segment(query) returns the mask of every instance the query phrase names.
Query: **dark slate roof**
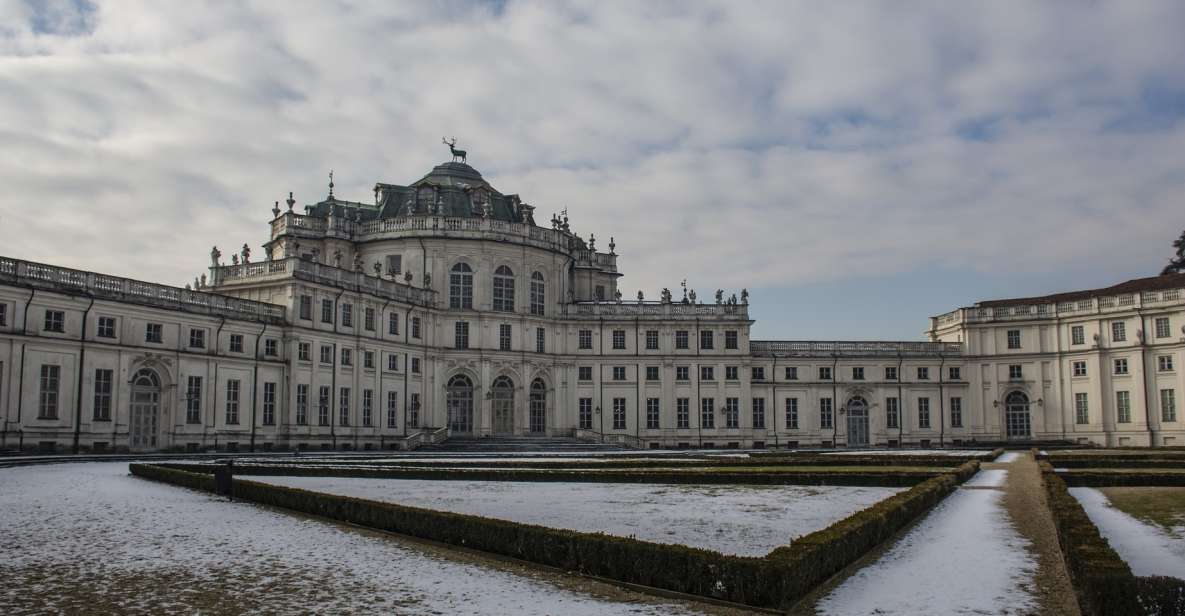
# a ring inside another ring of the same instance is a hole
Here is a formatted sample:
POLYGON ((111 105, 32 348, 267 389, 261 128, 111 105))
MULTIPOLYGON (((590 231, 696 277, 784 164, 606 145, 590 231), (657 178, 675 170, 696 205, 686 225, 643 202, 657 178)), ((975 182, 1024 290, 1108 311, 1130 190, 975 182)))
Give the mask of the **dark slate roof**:
POLYGON ((464 163, 456 162, 447 162, 436 166, 432 171, 419 180, 407 186, 379 183, 375 188, 378 204, 372 217, 389 218, 413 215, 436 214, 452 217, 484 217, 483 204, 488 203, 488 217, 501 221, 535 224, 531 206, 524 206, 517 195, 504 195, 492 187, 476 169, 464 163))
POLYGON ((989 308, 1018 305, 1048 304, 1087 299, 1103 296, 1109 296, 1170 289, 1185 288, 1185 273, 1158 276, 1135 279, 1104 288, 1054 294, 1044 296, 1034 297, 993 300, 978 302, 975 306, 989 308))

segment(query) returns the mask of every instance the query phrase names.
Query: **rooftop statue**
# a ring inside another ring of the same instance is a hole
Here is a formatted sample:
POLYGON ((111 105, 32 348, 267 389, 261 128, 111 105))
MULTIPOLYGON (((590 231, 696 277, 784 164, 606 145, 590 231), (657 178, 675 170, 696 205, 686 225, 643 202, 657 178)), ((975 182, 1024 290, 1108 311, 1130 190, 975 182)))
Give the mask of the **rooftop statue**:
POLYGON ((453 162, 457 162, 466 163, 467 154, 465 150, 459 150, 454 147, 457 141, 454 136, 451 141, 442 137, 442 143, 448 146, 453 157, 453 162))
POLYGON ((222 253, 218 250, 217 246, 213 246, 210 254, 212 262, 212 267, 217 267, 220 265, 219 261, 222 253))

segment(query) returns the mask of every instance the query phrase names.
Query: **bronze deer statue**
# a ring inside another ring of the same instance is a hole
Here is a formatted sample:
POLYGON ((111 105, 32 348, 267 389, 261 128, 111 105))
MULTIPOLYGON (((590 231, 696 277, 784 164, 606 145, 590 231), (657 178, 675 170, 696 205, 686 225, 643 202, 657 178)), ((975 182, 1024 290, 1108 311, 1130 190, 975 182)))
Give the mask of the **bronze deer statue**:
POLYGON ((465 150, 459 150, 454 147, 457 141, 454 136, 451 141, 442 137, 442 143, 448 146, 453 157, 453 162, 457 162, 466 163, 467 154, 465 150))

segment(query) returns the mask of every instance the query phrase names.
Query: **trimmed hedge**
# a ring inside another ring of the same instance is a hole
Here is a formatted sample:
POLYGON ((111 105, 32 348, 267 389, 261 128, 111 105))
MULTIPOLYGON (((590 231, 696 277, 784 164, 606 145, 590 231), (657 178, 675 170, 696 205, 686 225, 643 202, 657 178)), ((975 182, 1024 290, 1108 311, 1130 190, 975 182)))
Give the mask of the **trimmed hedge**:
POLYGON ((1067 485, 1077 487, 1162 487, 1185 486, 1185 471, 1176 471, 1168 470, 1156 473, 1156 469, 1093 469, 1091 470, 1074 470, 1056 473, 1067 485))
POLYGON ((1144 456, 1076 455, 1068 455, 1050 454, 1047 459, 1056 467, 1069 468, 1164 468, 1168 469, 1185 468, 1185 458, 1179 457, 1144 456))
MULTIPOLYGON (((814 533, 801 537, 761 558, 723 555, 717 552, 678 545, 655 543, 595 533, 585 533, 307 491, 244 480, 234 481, 233 494, 237 498, 401 534, 479 550, 610 579, 760 607, 788 609, 807 592, 931 509, 957 487, 958 483, 978 470, 978 461, 970 461, 955 472, 936 476, 814 533)), ((132 465, 134 475, 201 489, 212 489, 212 483, 199 474, 164 466, 132 465)))

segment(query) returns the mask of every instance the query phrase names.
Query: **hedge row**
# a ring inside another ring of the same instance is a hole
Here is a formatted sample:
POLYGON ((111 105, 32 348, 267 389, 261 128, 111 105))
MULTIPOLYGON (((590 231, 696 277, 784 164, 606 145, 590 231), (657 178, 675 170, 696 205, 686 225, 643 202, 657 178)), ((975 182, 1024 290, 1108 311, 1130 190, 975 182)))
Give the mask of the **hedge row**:
POLYGON ((1073 455, 1051 454, 1046 457, 1053 466, 1068 468, 1185 468, 1185 458, 1179 457, 1145 456, 1073 455))
POLYGON ((1174 578, 1138 578, 1102 536, 1077 499, 1070 494, 1066 484, 1047 462, 1041 462, 1042 476, 1059 541, 1080 608, 1085 616, 1168 615, 1185 613, 1185 582, 1174 578))
MULTIPOLYGON (((969 456, 886 456, 828 455, 794 456, 777 455, 773 456, 755 456, 748 458, 695 458, 691 457, 562 461, 506 459, 478 461, 456 460, 441 461, 420 459, 414 460, 402 460, 397 458, 364 460, 367 465, 413 468, 467 468, 471 467, 494 468, 574 469, 627 468, 731 467, 746 466, 857 466, 906 467, 953 467, 975 457, 969 456)), ((361 463, 338 459, 322 460, 301 458, 299 463, 313 465, 340 465, 361 463)))
MULTIPOLYGON (((237 498, 387 531, 475 549, 614 580, 766 608, 787 609, 809 591, 932 508, 978 468, 978 462, 971 461, 954 473, 938 475, 815 533, 797 539, 763 557, 740 557, 680 545, 662 544, 595 533, 578 532, 307 491, 244 480, 235 480, 232 494, 237 498)), ((198 474, 164 466, 132 465, 132 473, 153 479, 201 489, 212 489, 212 483, 198 474)))
POLYGON ((1179 486, 1185 486, 1185 472, 1157 472, 1153 469, 1120 469, 1114 470, 1094 469, 1092 470, 1073 470, 1057 474, 1067 485, 1077 487, 1147 487, 1158 486, 1162 487, 1179 486))

